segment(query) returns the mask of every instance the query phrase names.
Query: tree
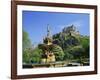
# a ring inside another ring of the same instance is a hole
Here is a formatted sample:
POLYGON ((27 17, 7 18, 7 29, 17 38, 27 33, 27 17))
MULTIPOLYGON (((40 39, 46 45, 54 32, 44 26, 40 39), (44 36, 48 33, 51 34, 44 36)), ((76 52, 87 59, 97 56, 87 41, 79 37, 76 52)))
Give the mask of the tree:
POLYGON ((89 38, 86 36, 85 36, 80 39, 82 47, 83 47, 84 51, 82 56, 85 58, 89 58, 89 38))
POLYGON ((64 60, 70 60, 74 58, 74 54, 73 56, 67 49, 64 51, 65 57, 64 55, 64 60))
POLYGON ((30 41, 28 33, 23 30, 23 47, 24 51, 26 48, 30 48, 31 46, 31 41, 30 41))
POLYGON ((31 58, 30 56, 32 62, 35 63, 39 63, 41 60, 41 54, 43 53, 42 50, 37 47, 36 48, 32 50, 31 54, 31 58))
POLYGON ((23 30, 23 62, 25 63, 29 63, 30 61, 30 53, 31 41, 30 41, 28 33, 23 30))
POLYGON ((29 63, 30 61, 30 50, 28 49, 24 50, 23 51, 23 63, 29 63))
POLYGON ((55 55, 55 57, 57 61, 62 61, 64 57, 64 53, 61 47, 57 45, 53 45, 52 51, 55 55))
POLYGON ((72 54, 74 59, 80 59, 82 56, 83 52, 83 48, 80 44, 79 46, 75 46, 69 49, 69 53, 72 54))

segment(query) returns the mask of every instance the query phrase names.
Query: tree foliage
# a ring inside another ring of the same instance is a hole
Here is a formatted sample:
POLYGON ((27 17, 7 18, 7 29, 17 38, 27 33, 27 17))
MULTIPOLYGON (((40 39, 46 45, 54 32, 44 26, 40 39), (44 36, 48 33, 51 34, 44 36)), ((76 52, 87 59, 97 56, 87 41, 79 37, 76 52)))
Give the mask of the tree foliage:
POLYGON ((30 41, 29 36, 27 32, 23 31, 23 63, 39 63, 41 58, 42 50, 37 47, 33 48, 32 49, 31 39, 30 41))
POLYGON ((57 45, 54 45, 52 49, 52 51, 55 55, 57 61, 62 61, 64 57, 64 53, 61 47, 57 45))
POLYGON ((37 47, 33 50, 32 49, 31 55, 30 59, 31 57, 31 63, 39 63, 41 60, 41 56, 43 52, 42 51, 42 50, 37 47))
POLYGON ((30 61, 30 50, 26 49, 28 50, 23 50, 23 63, 29 63, 30 61))
POLYGON ((30 41, 28 33, 23 30, 23 47, 24 51, 26 48, 30 48, 31 46, 31 41, 30 41))

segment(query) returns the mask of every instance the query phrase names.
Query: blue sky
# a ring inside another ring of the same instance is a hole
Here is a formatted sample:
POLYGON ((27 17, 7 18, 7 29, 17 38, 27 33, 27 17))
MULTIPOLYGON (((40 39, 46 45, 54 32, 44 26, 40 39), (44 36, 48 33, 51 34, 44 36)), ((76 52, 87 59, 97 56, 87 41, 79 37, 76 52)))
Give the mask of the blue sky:
POLYGON ((23 30, 27 32, 29 35, 30 41, 31 39, 32 44, 36 44, 35 45, 42 42, 44 36, 45 37, 47 33, 47 25, 48 23, 51 29, 51 34, 55 34, 62 31, 63 28, 69 26, 73 24, 74 25, 75 25, 78 30, 79 30, 80 34, 85 35, 89 35, 89 25, 90 27, 89 20, 89 14, 71 13, 63 13, 49 12, 29 11, 23 11, 22 16, 22 22, 23 30))

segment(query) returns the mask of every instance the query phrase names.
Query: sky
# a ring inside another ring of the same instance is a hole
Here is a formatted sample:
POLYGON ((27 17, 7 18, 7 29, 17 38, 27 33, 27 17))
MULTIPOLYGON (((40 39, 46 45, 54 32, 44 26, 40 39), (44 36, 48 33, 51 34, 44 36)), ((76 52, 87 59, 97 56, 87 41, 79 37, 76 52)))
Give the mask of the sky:
POLYGON ((89 31, 90 33, 89 28, 90 24, 89 23, 89 16, 90 18, 89 14, 83 13, 63 13, 59 12, 61 13, 55 12, 47 12, 31 11, 23 11, 22 14, 22 24, 23 30, 27 32, 29 35, 30 41, 31 39, 32 44, 37 45, 38 43, 42 43, 43 39, 43 37, 45 37, 47 33, 47 25, 49 24, 51 31, 51 33, 52 35, 57 33, 61 32, 63 28, 69 26, 73 24, 74 26, 75 24, 75 26, 80 33, 80 34, 84 35, 88 35, 89 37, 89 31))

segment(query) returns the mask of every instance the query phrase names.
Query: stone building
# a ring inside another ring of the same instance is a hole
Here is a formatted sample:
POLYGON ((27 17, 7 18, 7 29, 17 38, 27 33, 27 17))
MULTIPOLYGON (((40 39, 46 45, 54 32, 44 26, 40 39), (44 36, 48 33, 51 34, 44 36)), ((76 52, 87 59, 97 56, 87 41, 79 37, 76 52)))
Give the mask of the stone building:
POLYGON ((76 27, 74 25, 70 25, 72 26, 66 27, 63 29, 63 33, 65 33, 69 35, 74 36, 80 35, 79 31, 77 31, 76 27))

